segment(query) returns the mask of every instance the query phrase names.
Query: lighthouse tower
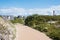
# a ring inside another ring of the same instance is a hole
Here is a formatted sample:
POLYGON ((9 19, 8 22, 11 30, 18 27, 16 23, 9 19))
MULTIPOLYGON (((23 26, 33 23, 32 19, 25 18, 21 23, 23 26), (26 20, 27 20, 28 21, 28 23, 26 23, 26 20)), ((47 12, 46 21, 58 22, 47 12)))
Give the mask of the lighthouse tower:
POLYGON ((53 16, 55 16, 55 10, 53 10, 53 16))

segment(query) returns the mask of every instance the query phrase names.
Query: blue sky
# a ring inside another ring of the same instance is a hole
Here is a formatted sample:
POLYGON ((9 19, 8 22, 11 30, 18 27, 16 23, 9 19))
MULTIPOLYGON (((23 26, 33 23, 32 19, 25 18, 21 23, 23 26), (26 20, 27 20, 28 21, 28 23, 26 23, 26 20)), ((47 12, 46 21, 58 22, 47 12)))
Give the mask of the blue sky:
POLYGON ((14 7, 27 8, 45 8, 55 5, 60 5, 60 0, 0 0, 0 8, 5 8, 10 7, 14 7))
MULTIPOLYGON (((29 14, 29 13, 32 14, 32 13, 39 13, 41 10, 44 10, 40 13, 43 14, 42 12, 45 12, 48 11, 47 13, 51 13, 51 12, 48 12, 51 11, 54 7, 57 10, 57 9, 60 9, 60 0, 0 0, 0 14, 10 14, 13 13, 13 15, 16 15, 16 14, 19 15, 20 14, 23 15, 24 13, 29 14), (15 13, 14 11, 16 11, 15 13), (47 10, 45 11, 45 10, 47 10), (22 12, 24 12, 22 13, 22 12), (51 8, 52 8, 52 9, 51 8), (50 9, 51 9, 51 10, 50 9), (40 11, 39 11, 40 10, 40 11), (49 11, 48 10, 49 10, 49 11), (38 12, 37 12, 38 11, 38 12)), ((59 13, 60 13, 60 12, 59 13)))

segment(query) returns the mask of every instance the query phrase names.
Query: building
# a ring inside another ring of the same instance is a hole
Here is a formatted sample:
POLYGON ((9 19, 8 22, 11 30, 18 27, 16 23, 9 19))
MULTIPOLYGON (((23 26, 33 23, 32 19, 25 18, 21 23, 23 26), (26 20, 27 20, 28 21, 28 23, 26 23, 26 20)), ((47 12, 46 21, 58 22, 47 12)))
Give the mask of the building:
POLYGON ((55 16, 55 10, 53 10, 53 16, 55 16))
POLYGON ((10 15, 0 15, 4 20, 14 20, 14 16, 10 15))
POLYGON ((47 22, 53 24, 57 22, 58 21, 49 21, 47 22))

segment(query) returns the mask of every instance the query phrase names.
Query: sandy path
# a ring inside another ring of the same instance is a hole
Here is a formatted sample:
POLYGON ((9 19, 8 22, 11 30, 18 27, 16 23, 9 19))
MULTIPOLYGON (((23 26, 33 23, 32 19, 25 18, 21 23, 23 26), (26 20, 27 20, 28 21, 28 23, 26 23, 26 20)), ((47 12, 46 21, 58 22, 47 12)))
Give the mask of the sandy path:
POLYGON ((16 39, 14 40, 52 40, 44 34, 31 28, 20 24, 17 24, 15 25, 17 30, 16 35, 16 39))

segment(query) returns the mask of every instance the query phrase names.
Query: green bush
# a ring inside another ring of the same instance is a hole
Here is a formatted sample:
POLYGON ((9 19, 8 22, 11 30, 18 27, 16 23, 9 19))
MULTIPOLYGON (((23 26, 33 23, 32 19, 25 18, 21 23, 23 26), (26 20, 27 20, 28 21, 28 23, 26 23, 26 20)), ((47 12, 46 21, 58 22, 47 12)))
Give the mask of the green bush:
MULTIPOLYGON (((54 40, 60 40, 60 28, 57 28, 56 29, 55 24, 52 24, 46 23, 51 20, 54 21, 59 21, 60 20, 60 16, 43 16, 35 14, 35 15, 28 16, 25 20, 25 25, 26 25, 40 31, 43 32, 48 36, 54 40)), ((56 23, 56 24, 60 24, 60 22, 56 23)))
POLYGON ((24 19, 22 18, 17 18, 17 17, 13 20, 10 21, 13 23, 19 23, 24 24, 24 19))

